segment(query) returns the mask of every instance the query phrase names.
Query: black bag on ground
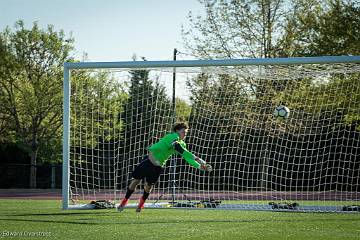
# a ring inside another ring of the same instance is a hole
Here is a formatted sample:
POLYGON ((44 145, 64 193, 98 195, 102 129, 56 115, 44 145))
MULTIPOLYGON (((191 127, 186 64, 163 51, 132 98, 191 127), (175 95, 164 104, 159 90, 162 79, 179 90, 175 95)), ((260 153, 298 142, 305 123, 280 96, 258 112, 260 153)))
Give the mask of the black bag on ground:
POLYGON ((94 209, 106 209, 115 208, 115 204, 107 200, 98 200, 96 201, 91 201, 90 204, 94 205, 94 209))

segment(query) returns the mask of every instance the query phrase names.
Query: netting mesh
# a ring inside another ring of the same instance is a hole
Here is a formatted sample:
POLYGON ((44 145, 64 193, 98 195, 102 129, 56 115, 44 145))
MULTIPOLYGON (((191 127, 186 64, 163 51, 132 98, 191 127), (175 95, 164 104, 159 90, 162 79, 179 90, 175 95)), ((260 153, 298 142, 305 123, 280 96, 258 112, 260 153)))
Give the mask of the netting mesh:
MULTIPOLYGON (((360 198, 360 64, 308 64, 302 65, 185 68, 96 70, 72 70, 71 81, 70 180, 69 193, 73 203, 99 199, 118 200, 123 197, 131 178, 131 172, 147 152, 146 148, 168 132, 175 121, 187 121, 191 128, 186 140, 189 150, 211 164, 215 170, 210 173, 202 172, 190 166, 177 156, 170 160, 149 198, 149 202, 168 202, 174 198, 178 202, 187 202, 187 207, 208 207, 199 201, 220 200, 216 208, 263 209, 288 209, 296 202, 296 210, 313 211, 341 211, 345 205, 359 204, 360 198), (287 106, 291 112, 290 117, 284 121, 274 118, 273 109, 280 104, 287 106), (176 71, 176 109, 175 114, 172 103, 173 94, 172 88, 173 71, 176 71)), ((142 190, 142 185, 133 196, 134 200, 140 197, 142 190)))

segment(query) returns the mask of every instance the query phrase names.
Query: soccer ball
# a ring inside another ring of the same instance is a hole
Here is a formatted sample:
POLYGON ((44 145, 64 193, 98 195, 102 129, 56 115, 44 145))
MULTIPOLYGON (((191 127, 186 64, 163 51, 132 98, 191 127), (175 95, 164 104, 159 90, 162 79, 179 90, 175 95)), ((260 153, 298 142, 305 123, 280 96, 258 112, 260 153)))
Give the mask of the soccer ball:
POLYGON ((288 107, 281 105, 280 105, 276 107, 273 113, 273 114, 276 118, 281 119, 283 120, 288 118, 290 114, 290 111, 288 107))

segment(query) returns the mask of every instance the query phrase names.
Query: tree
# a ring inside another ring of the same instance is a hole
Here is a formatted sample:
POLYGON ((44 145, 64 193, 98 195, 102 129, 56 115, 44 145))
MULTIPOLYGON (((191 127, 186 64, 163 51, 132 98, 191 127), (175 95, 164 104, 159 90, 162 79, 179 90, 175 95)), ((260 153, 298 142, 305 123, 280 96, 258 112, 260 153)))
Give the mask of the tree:
POLYGON ((184 100, 178 97, 176 97, 176 118, 178 122, 183 121, 188 121, 191 113, 191 106, 184 100))
POLYGON ((285 22, 285 30, 278 44, 278 55, 282 57, 303 56, 345 55, 360 55, 360 5, 356 4, 352 1, 334 0, 328 0, 324 2, 314 1, 306 1, 300 0, 297 4, 293 11, 287 18, 285 22), (306 10, 311 8, 311 11, 306 10))
MULTIPOLYGON (((11 142, 15 140, 13 139, 10 133, 11 123, 9 116, 4 113, 5 112, 4 109, 1 109, 0 112, 0 144, 6 143, 7 142, 11 142)), ((1 105, 0 108, 2 108, 5 106, 1 105)), ((0 91, 0 95, 4 95, 1 93, 0 91)), ((1 88, 0 90, 1 92, 1 88)))
POLYGON ((201 58, 231 58, 250 57, 254 58, 259 57, 274 57, 276 52, 274 48, 283 31, 283 27, 282 23, 291 6, 291 1, 279 0, 234 0, 230 1, 222 0, 218 1, 214 0, 199 0, 200 3, 204 5, 205 11, 205 16, 195 16, 190 12, 188 17, 190 22, 190 28, 182 30, 183 39, 186 47, 191 51, 194 56, 201 58))
POLYGON ((36 187, 36 168, 39 149, 49 141, 59 136, 59 132, 62 125, 62 66, 65 61, 71 60, 70 54, 73 49, 73 38, 66 38, 63 31, 56 32, 53 26, 49 25, 46 30, 41 30, 35 21, 31 29, 26 29, 22 21, 18 21, 15 26, 15 33, 7 27, 0 35, 0 49, 1 53, 0 64, 0 82, 2 110, 2 116, 6 116, 7 120, 11 123, 8 127, 11 132, 17 140, 23 142, 31 156, 30 185, 31 189, 36 187))
MULTIPOLYGON (((359 116, 357 108, 359 91, 357 86, 358 74, 329 74, 325 79, 310 76, 292 80, 295 68, 279 68, 272 66, 248 67, 231 69, 231 76, 225 77, 218 70, 208 69, 213 75, 202 74, 188 81, 191 90, 192 110, 189 123, 200 133, 198 137, 208 144, 209 151, 216 150, 206 155, 213 157, 227 155, 228 160, 239 154, 238 150, 247 149, 239 153, 242 157, 229 162, 246 162, 245 166, 251 165, 253 185, 266 190, 268 181, 267 176, 271 176, 271 166, 277 162, 273 159, 281 159, 285 162, 292 162, 291 157, 299 155, 297 149, 306 149, 309 142, 313 143, 319 149, 330 149, 334 158, 346 161, 347 157, 332 150, 337 137, 334 133, 321 132, 321 125, 335 126, 342 135, 341 129, 352 131, 354 140, 358 134, 354 129, 359 127, 359 116), (271 114, 275 106, 283 102, 293 110, 291 120, 284 123, 276 122, 271 114), (279 131, 290 140, 285 142, 279 135, 279 131), (291 141, 297 142, 289 150, 288 145, 291 141), (271 73, 281 73, 285 76, 277 77, 271 73), (280 152, 281 156, 275 157, 271 154, 280 152), (276 144, 285 147, 278 150, 276 144), (266 77, 257 77, 257 73, 266 77)), ((204 0, 205 16, 189 16, 192 29, 183 31, 185 46, 198 58, 277 57, 332 55, 345 54, 359 54, 358 7, 350 1, 320 1, 316 0, 278 1, 216 1, 204 0)), ((312 157, 305 160, 312 163, 320 163, 321 150, 312 152, 312 157)), ((222 173, 216 176, 221 183, 222 173)), ((333 171, 338 166, 327 166, 333 171)), ((350 143, 344 152, 352 148, 350 143)), ((215 166, 216 169, 223 169, 223 166, 215 166)), ((272 179, 274 183, 282 179, 272 179)), ((313 180, 307 184, 315 185, 313 180)), ((302 66, 305 72, 308 67, 302 66)), ((272 186, 275 190, 279 185, 272 186)), ((312 71, 311 66, 307 71, 312 71)), ((306 176, 310 179, 314 176, 306 176)))
POLYGON ((125 104, 127 103, 128 95, 125 91, 123 83, 117 78, 116 73, 106 70, 99 70, 95 71, 87 69, 85 70, 73 70, 71 73, 71 105, 70 116, 71 120, 70 139, 70 145, 71 165, 76 174, 71 174, 71 180, 85 185, 89 188, 95 188, 101 186, 108 187, 113 181, 108 181, 110 174, 115 172, 117 165, 116 160, 119 156, 119 149, 123 146, 125 125, 124 120, 120 117, 123 113, 125 104))
MULTIPOLYGON (((289 16, 286 23, 286 30, 280 43, 286 46, 278 54, 285 57, 296 56, 312 56, 335 55, 360 55, 360 5, 352 1, 334 0, 329 0, 322 3, 316 3, 312 2, 312 11, 304 11, 300 7, 289 16)), ((316 84, 316 79, 313 81, 303 81, 296 86, 291 94, 287 94, 289 102, 298 101, 300 104, 308 96, 317 96, 323 99, 325 108, 318 106, 314 108, 314 104, 309 104, 306 110, 319 115, 323 115, 330 110, 334 111, 341 106, 349 106, 340 113, 328 117, 341 124, 355 125, 360 130, 360 114, 351 107, 355 106, 360 104, 357 90, 358 82, 358 73, 352 73, 348 70, 348 74, 341 77, 335 74, 331 74, 325 84, 320 86, 316 84), (322 95, 328 91, 333 95, 331 102, 322 95), (331 105, 333 109, 329 109, 331 105)), ((344 69, 348 66, 339 66, 340 68, 344 69)))
MULTIPOLYGON (((223 0, 217 1, 203 0, 199 1, 205 6, 205 17, 188 15, 193 29, 183 31, 184 43, 196 56, 204 58, 221 57, 277 57, 333 55, 345 54, 358 55, 360 50, 360 6, 352 1, 336 0, 321 1, 317 0, 276 1, 266 0, 227 1, 223 0)), ((258 100, 260 110, 272 107, 274 96, 288 86, 280 79, 261 79, 254 77, 251 70, 247 73, 245 68, 239 70, 238 89, 249 89, 241 92, 245 97, 258 100)), ((196 87, 196 78, 188 83, 196 87)), ((266 71, 271 68, 264 67, 262 71, 266 71)), ((195 88, 201 92, 201 87, 195 88)), ((224 85, 223 92, 227 89, 224 85)), ((292 80, 291 84, 296 83, 292 80)))
POLYGON ((165 88, 161 83, 156 80, 156 75, 154 81, 149 70, 131 70, 130 73, 131 76, 129 90, 129 97, 124 109, 123 116, 125 123, 125 145, 127 149, 125 149, 126 154, 128 154, 127 159, 134 159, 144 154, 145 149, 165 132, 170 130, 170 126, 172 122, 172 105, 166 93, 165 88))
MULTIPOLYGON (((217 1, 213 0, 201 0, 200 2, 204 5, 205 11, 205 16, 194 16, 189 12, 190 29, 182 31, 185 45, 196 57, 203 58, 240 58, 247 57, 256 58, 260 57, 267 58, 276 57, 278 53, 278 46, 284 31, 285 31, 284 24, 287 15, 294 7, 293 1, 279 0, 234 0, 230 1, 222 0, 217 1)), ((270 84, 268 84, 266 79, 257 79, 250 71, 238 78, 238 88, 247 90, 241 92, 246 96, 251 98, 264 99, 262 109, 269 105, 269 96, 272 88, 276 87, 276 81, 270 84)), ((311 4, 302 4, 303 10, 311 7, 311 4)))
POLYGON ((124 89, 123 83, 119 83, 114 75, 107 71, 100 71, 94 72, 87 70, 78 70, 72 72, 71 83, 72 94, 71 98, 71 118, 74 131, 78 131, 82 133, 90 133, 85 135, 71 135, 71 141, 76 144, 76 143, 85 144, 84 147, 90 148, 94 148, 105 142, 118 141, 120 140, 118 135, 114 134, 122 131, 124 126, 123 121, 119 118, 123 111, 124 106, 127 101, 128 96, 124 89))
POLYGON ((191 51, 194 56, 201 58, 235 58, 250 57, 254 58, 261 57, 280 57, 358 54, 359 50, 360 27, 359 20, 359 4, 350 0, 329 0, 325 1, 315 0, 298 0, 294 1, 282 0, 234 0, 230 1, 222 0, 198 0, 205 8, 205 16, 199 15, 195 16, 190 12, 188 17, 190 24, 190 29, 181 29, 185 46, 191 51))

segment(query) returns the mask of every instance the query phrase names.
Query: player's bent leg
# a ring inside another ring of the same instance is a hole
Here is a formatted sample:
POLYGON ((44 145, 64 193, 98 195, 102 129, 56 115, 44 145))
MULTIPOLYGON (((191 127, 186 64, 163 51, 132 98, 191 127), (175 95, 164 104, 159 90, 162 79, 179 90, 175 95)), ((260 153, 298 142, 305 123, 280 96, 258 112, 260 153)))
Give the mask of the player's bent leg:
POLYGON ((144 191, 150 193, 152 191, 154 184, 155 183, 148 183, 146 182, 144 186, 144 191))
POLYGON ((118 211, 123 211, 125 206, 128 204, 128 201, 130 197, 135 190, 137 185, 140 183, 141 179, 133 179, 129 186, 128 187, 126 194, 123 200, 122 200, 117 208, 118 211))
POLYGON ((136 210, 136 212, 140 212, 143 207, 144 209, 144 206, 145 202, 149 195, 152 189, 154 184, 157 182, 159 177, 163 170, 163 168, 153 165, 148 159, 148 170, 145 177, 146 179, 146 183, 145 183, 143 196, 140 198, 138 206, 136 210))
POLYGON ((130 183, 128 188, 133 191, 135 190, 137 185, 141 182, 141 179, 133 179, 131 183, 130 183))
POLYGON ((151 191, 152 191, 154 183, 148 183, 146 182, 144 187, 144 191, 143 195, 140 199, 138 205, 136 209, 136 212, 141 212, 141 211, 144 207, 145 202, 149 196, 151 191))

